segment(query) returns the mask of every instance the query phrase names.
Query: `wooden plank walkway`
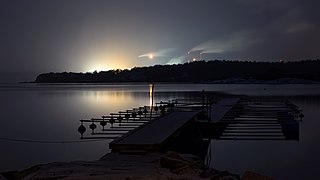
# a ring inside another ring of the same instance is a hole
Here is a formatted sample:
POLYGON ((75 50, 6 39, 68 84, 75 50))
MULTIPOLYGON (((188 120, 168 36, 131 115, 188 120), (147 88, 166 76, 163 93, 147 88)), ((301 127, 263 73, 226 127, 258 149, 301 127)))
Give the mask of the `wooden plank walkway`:
POLYGON ((109 148, 116 152, 147 151, 157 151, 165 142, 169 140, 171 136, 175 134, 179 130, 190 121, 194 119, 195 116, 201 112, 200 110, 194 111, 189 112, 183 111, 184 112, 177 111, 173 111, 140 127, 129 133, 113 141, 109 144, 109 148))
MULTIPOLYGON (((237 111, 231 116, 227 118, 221 118, 221 121, 227 123, 227 126, 221 135, 218 139, 223 140, 299 140, 299 122, 293 117, 292 110, 287 106, 285 102, 280 100, 272 102, 262 100, 257 100, 253 101, 249 99, 246 103, 242 104, 241 111, 237 111)), ((229 112, 232 113, 232 110, 229 112)))
POLYGON ((231 108, 239 102, 240 98, 226 98, 219 101, 215 104, 212 105, 211 108, 208 113, 209 113, 210 119, 211 117, 211 122, 218 122, 225 116, 227 112, 231 110, 231 108))
POLYGON ((163 116, 157 109, 155 114, 151 116, 150 112, 143 113, 146 108, 138 108, 139 111, 130 111, 113 113, 109 116, 102 116, 102 118, 93 118, 89 120, 81 120, 81 126, 77 129, 81 134, 81 138, 85 139, 98 138, 116 139, 108 144, 112 152, 129 153, 133 154, 150 152, 161 151, 179 141, 181 143, 191 139, 201 132, 199 139, 239 140, 299 140, 299 123, 296 117, 302 115, 302 111, 292 103, 282 98, 254 97, 224 97, 212 104, 207 104, 203 102, 185 103, 178 102, 166 107, 163 116), (89 124, 91 135, 100 135, 100 137, 83 137, 85 130, 83 123, 89 124), (97 128, 96 124, 102 126, 102 130, 97 128), (195 134, 190 136, 191 132, 195 134))

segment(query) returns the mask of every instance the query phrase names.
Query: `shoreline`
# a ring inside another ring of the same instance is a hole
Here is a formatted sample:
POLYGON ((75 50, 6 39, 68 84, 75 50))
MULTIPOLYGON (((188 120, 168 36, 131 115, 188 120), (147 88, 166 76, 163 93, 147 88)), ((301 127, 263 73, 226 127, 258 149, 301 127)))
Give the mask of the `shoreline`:
POLYGON ((167 84, 266 84, 268 85, 273 84, 277 85, 288 84, 320 84, 320 81, 310 80, 311 79, 291 78, 282 78, 270 80, 253 79, 233 78, 228 78, 224 79, 208 81, 191 82, 185 81, 187 82, 179 81, 175 82, 171 81, 156 81, 152 82, 144 81, 126 81, 104 82, 96 82, 92 81, 76 82, 38 82, 34 81, 24 82, 19 82, 17 83, 24 84, 38 84, 42 85, 42 84, 46 85, 55 84, 53 85, 62 84, 83 84, 87 85, 88 84, 92 85, 113 84, 144 84, 148 83, 167 84))

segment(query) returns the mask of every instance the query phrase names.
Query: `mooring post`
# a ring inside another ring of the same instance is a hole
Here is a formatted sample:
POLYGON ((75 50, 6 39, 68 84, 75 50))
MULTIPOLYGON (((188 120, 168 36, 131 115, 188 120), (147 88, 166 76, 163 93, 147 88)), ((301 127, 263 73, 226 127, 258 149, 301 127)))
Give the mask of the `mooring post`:
POLYGON ((202 93, 202 111, 204 112, 205 96, 205 92, 203 88, 202 93))

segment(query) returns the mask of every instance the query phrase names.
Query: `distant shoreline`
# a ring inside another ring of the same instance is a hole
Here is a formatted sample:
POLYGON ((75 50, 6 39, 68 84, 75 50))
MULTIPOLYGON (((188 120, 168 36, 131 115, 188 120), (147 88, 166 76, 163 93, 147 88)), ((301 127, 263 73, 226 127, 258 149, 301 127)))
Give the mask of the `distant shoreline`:
POLYGON ((283 78, 272 80, 262 80, 248 79, 250 80, 245 79, 229 78, 231 79, 226 79, 213 81, 208 84, 267 84, 272 85, 272 84, 276 85, 287 84, 320 84, 320 81, 309 80, 307 79, 289 78, 283 78))
POLYGON ((320 83, 320 75, 319 71, 320 67, 320 60, 312 60, 282 63, 284 62, 253 62, 231 61, 198 61, 189 63, 173 65, 157 65, 149 67, 136 67, 130 70, 127 69, 123 70, 118 69, 108 71, 79 73, 69 72, 54 73, 54 72, 39 74, 33 83, 137 83, 141 82, 168 83, 193 83, 216 84, 316 84, 320 83))
MULTIPOLYGON (((307 79, 291 78, 283 78, 271 80, 261 80, 251 79, 231 78, 227 78, 229 79, 215 80, 213 81, 199 82, 155 82, 153 83, 161 84, 265 84, 272 85, 291 84, 320 84, 320 81, 311 80, 307 79)), ((20 82, 18 83, 25 84, 29 84, 27 83, 36 84, 43 84, 50 85, 50 84, 54 85, 61 84, 61 85, 66 84, 84 84, 84 85, 88 84, 92 85, 113 84, 147 84, 152 83, 154 82, 143 82, 139 81, 135 82, 130 81, 128 82, 123 81, 119 82, 39 82, 32 81, 28 82, 20 82)))

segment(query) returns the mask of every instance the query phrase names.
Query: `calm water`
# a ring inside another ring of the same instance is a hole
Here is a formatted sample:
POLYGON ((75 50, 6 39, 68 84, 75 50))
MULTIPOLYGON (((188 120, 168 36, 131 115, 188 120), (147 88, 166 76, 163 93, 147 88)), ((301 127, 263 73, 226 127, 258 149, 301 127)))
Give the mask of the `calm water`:
MULTIPOLYGON (((305 117, 300 126, 300 141, 212 141, 212 167, 241 174, 246 170, 251 170, 281 179, 319 179, 318 170, 320 166, 320 141, 320 121, 320 85, 235 85, 179 84, 155 84, 155 101, 166 100, 176 98, 190 98, 198 96, 198 92, 202 90, 228 93, 233 94, 262 95, 278 95, 287 96, 303 110, 305 117)), ((65 141, 79 140, 77 129, 79 125, 79 119, 97 117, 115 112, 149 104, 149 84, 125 84, 87 85, 83 84, 71 85, 66 84, 56 85, 14 84, 1 84, 0 89, 0 108, 1 115, 0 138, 7 138, 52 141, 60 140, 65 141)), ((94 142, 50 144, 15 142, 0 140, 0 171, 17 170, 29 167, 36 164, 61 161, 82 160, 93 160, 98 159, 109 151, 108 146, 109 140, 94 142)))

